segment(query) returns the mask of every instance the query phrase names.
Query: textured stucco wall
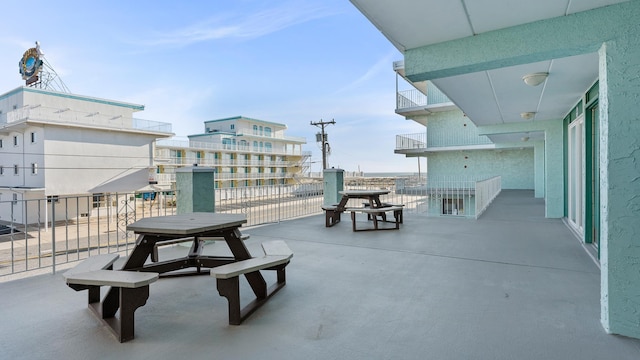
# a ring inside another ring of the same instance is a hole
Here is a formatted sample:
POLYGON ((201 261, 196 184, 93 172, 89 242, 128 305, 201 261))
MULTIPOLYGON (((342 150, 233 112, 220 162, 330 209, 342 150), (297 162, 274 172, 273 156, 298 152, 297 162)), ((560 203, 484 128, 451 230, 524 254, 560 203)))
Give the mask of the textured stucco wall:
POLYGON ((534 189, 534 153, 533 148, 518 149, 478 150, 452 151, 437 153, 430 153, 427 158, 428 172, 428 177, 466 177, 476 179, 482 179, 500 175, 503 189, 534 189))
POLYGON ((428 116, 427 127, 427 147, 458 146, 471 145, 488 143, 486 136, 479 136, 477 126, 468 118, 464 114, 460 109, 434 113, 428 116))
POLYGON ((537 198, 544 198, 545 194, 545 161, 544 142, 540 141, 535 143, 534 148, 535 179, 535 187, 534 196, 537 198))
POLYGON ((640 101, 640 23, 640 6, 636 6, 636 11, 616 20, 628 24, 616 39, 607 42, 601 50, 599 98, 600 121, 601 217, 600 240, 602 295, 602 323, 609 332, 640 338, 640 221, 640 148, 640 113, 637 108, 640 101))

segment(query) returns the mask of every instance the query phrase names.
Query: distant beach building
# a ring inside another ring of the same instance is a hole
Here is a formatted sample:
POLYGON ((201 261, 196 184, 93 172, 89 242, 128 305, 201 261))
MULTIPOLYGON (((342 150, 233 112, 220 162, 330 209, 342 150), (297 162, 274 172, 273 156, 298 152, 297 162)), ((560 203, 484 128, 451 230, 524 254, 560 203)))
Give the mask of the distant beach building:
POLYGON ((304 137, 285 136, 286 125, 278 123, 240 116, 204 121, 204 133, 189 135, 187 141, 180 141, 171 139, 159 140, 156 144, 155 158, 158 185, 169 186, 175 183, 175 172, 177 168, 195 165, 215 168, 215 187, 221 188, 290 184, 297 183, 297 178, 306 172, 311 152, 302 152, 302 146, 307 143, 304 137))
POLYGON ((98 206, 103 206, 103 200, 108 193, 140 191, 144 189, 151 189, 149 178, 155 169, 151 156, 156 139, 172 136, 171 124, 133 118, 134 113, 144 110, 143 105, 129 103, 24 86, 0 95, 0 222, 29 224, 48 220, 37 215, 51 212, 50 205, 67 196, 93 196, 94 201, 90 204, 83 202, 72 209, 68 207, 58 213, 58 219, 85 216, 98 206))

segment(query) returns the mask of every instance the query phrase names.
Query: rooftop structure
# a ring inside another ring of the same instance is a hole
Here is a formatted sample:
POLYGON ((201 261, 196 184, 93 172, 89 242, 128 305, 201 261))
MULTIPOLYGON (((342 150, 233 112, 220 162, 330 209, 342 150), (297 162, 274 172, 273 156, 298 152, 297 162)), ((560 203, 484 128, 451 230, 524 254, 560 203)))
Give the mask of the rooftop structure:
MULTIPOLYGON (((283 238, 294 253, 287 270, 287 285, 240 326, 228 325, 227 300, 217 294, 215 280, 209 276, 163 278, 152 284, 147 304, 136 311, 135 339, 122 345, 87 308, 86 296, 67 287, 61 272, 0 283, 0 315, 3 332, 1 343, 4 357, 38 359, 164 359, 173 357, 247 359, 466 359, 604 359, 631 360, 640 357, 640 340, 607 335, 597 321, 600 276, 598 267, 560 219, 544 218, 544 201, 533 197, 533 191, 504 190, 480 219, 474 221, 406 214, 400 231, 352 232, 349 220, 325 229, 323 214, 252 228, 241 228, 243 234, 251 234, 246 243, 251 251, 260 251, 260 243, 283 238)), ((160 259, 185 255, 189 247, 161 247, 160 259)), ((224 244, 208 243, 203 251, 209 255, 229 251, 224 244)))

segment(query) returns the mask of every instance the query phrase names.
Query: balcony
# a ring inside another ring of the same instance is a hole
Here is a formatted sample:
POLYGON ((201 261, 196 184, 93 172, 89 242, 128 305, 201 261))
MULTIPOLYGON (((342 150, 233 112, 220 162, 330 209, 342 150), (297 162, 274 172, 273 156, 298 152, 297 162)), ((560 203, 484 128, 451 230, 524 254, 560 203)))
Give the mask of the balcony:
POLYGON ((299 148, 286 148, 278 146, 268 148, 270 147, 255 147, 247 145, 233 144, 226 144, 210 142, 185 141, 166 139, 161 139, 156 141, 156 148, 188 149, 191 150, 203 150, 225 152, 232 152, 255 153, 269 155, 279 155, 302 156, 304 152, 299 148))
POLYGON ((157 133, 171 134, 173 124, 169 123, 110 115, 97 112, 92 113, 73 110, 41 106, 26 106, 7 113, 0 118, 0 124, 5 123, 10 124, 25 121, 30 121, 66 125, 73 124, 80 127, 86 127, 137 131, 157 133))
POLYGON ((410 134, 396 135, 396 144, 395 153, 405 154, 420 153, 432 151, 475 149, 492 148, 495 146, 487 136, 478 136, 475 132, 465 131, 444 130, 442 131, 435 131, 410 134))
MULTIPOLYGON (((9 281, 0 283, 0 316, 3 326, 3 358, 58 359, 102 358, 139 359, 195 358, 210 357, 234 359, 284 358, 289 359, 421 359, 427 357, 437 359, 639 359, 640 340, 606 334, 600 323, 600 270, 560 219, 544 218, 544 200, 534 198, 532 191, 503 191, 478 221, 438 217, 427 218, 409 211, 400 230, 352 233, 349 220, 325 229, 323 215, 308 216, 264 226, 243 228, 243 232, 252 235, 247 242, 249 249, 259 249, 260 243, 275 238, 284 239, 295 254, 287 270, 287 285, 239 327, 227 325, 227 301, 216 293, 214 280, 208 276, 164 278, 151 285, 148 303, 136 311, 136 339, 121 345, 86 309, 86 294, 67 288, 60 272, 9 281)), ((184 254, 188 248, 178 246, 161 248, 160 259, 184 254)), ((217 254, 220 248, 214 242, 203 249, 207 254, 217 254)))
POLYGON ((242 136, 246 137, 259 138, 263 141, 268 140, 279 140, 287 142, 306 143, 306 138, 304 137, 288 136, 283 134, 283 131, 270 132, 266 131, 261 131, 257 130, 247 127, 240 127, 235 130, 237 136, 242 136))
POLYGON ((408 117, 426 115, 434 112, 445 111, 456 109, 456 107, 448 98, 448 97, 433 85, 427 86, 428 96, 416 89, 398 91, 396 98, 396 113, 408 117))

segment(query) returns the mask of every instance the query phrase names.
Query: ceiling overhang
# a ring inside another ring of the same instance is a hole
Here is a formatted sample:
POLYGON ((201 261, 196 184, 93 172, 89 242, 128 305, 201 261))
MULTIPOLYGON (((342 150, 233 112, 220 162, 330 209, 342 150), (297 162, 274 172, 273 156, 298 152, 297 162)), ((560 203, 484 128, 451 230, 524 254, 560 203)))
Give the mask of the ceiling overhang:
MULTIPOLYGON (((486 0, 476 1, 428 0, 424 1, 402 0, 391 2, 384 0, 350 0, 405 56, 405 67, 400 75, 413 82, 431 81, 446 95, 478 126, 563 119, 597 80, 599 75, 599 58, 597 51, 601 44, 587 36, 575 37, 548 30, 550 26, 563 26, 584 25, 590 17, 596 18, 598 13, 610 13, 606 6, 626 2, 621 0, 586 0, 580 1, 562 0, 486 0), (527 86, 521 77, 534 72, 549 72, 548 79, 538 86, 527 86), (534 113, 533 117, 525 119, 520 115, 527 112, 534 113), (540 34, 539 38, 529 34, 540 34)), ((524 133, 515 133, 510 136, 489 136, 493 141, 502 142, 525 139, 532 141, 537 138, 524 133)), ((606 29, 607 23, 603 20, 594 31, 606 29)))

